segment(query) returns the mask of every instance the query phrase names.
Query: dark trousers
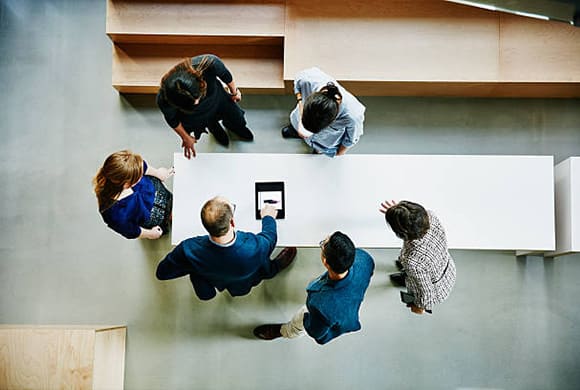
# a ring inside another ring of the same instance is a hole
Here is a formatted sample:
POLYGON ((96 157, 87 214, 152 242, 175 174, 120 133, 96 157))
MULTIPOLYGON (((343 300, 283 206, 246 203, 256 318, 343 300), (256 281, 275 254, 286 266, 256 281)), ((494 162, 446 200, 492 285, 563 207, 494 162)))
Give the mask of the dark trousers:
POLYGON ((219 91, 215 109, 208 113, 202 114, 189 115, 182 123, 184 127, 189 133, 193 132, 196 139, 199 139, 202 134, 206 132, 206 128, 222 120, 224 126, 235 133, 242 130, 246 127, 245 111, 236 103, 232 101, 230 96, 224 91, 219 91))
MULTIPOLYGON (((243 296, 249 293, 252 288, 257 285, 263 280, 270 279, 274 277, 279 272, 280 268, 278 262, 274 261, 270 261, 267 265, 262 268, 257 276, 252 280, 240 284, 236 284, 226 287, 226 289, 232 297, 239 296, 243 296)), ((216 296, 216 288, 204 278, 191 273, 189 277, 196 295, 202 300, 210 300, 216 296)))

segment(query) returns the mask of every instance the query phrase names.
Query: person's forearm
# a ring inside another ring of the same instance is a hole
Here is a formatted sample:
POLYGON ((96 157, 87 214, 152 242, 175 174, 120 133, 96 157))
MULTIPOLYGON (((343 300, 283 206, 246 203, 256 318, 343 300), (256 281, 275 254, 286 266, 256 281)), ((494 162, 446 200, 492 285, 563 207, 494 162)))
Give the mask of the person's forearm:
POLYGON ((161 181, 165 181, 166 177, 161 170, 150 165, 148 165, 148 168, 146 172, 145 171, 145 175, 153 176, 161 180, 161 181))
MULTIPOLYGON (((154 234, 153 229, 148 229, 140 227, 141 231, 141 232, 138 238, 143 239, 141 238, 152 239, 157 238, 154 234)), ((148 170, 149 172, 149 169, 148 170)))
POLYGON ((230 95, 236 95, 237 91, 237 87, 233 78, 231 82, 227 84, 227 86, 229 90, 230 95))
POLYGON ((182 140, 186 140, 188 136, 190 136, 180 122, 179 125, 173 129, 180 137, 182 140))
POLYGON ((298 107, 300 116, 302 116, 303 112, 304 105, 303 102, 302 95, 299 91, 297 94, 296 92, 296 98, 298 103, 298 107))

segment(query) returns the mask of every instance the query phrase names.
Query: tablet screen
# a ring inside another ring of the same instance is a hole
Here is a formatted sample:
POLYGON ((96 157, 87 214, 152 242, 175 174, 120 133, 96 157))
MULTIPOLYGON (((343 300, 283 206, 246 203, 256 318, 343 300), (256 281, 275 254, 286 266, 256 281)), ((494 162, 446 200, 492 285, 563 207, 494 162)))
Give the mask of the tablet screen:
POLYGON ((262 183, 256 183, 256 219, 260 219, 260 211, 266 204, 270 204, 279 211, 278 212, 277 219, 283 219, 285 216, 284 193, 284 182, 264 182, 262 183))
POLYGON ((281 210, 282 208, 282 191, 263 191, 258 193, 258 202, 257 209, 259 210, 267 204, 272 204, 276 209, 281 210))

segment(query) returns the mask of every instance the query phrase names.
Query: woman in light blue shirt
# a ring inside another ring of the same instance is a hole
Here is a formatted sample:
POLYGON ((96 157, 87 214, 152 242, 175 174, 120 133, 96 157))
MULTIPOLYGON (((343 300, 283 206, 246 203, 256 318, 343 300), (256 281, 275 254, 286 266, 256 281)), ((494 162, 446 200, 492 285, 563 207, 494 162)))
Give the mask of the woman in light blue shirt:
POLYGON ((296 77, 294 83, 294 92, 298 101, 296 108, 290 113, 290 124, 282 129, 283 138, 301 138, 316 152, 332 157, 345 154, 347 150, 358 142, 363 132, 363 127, 365 107, 351 94, 342 87, 335 79, 315 67, 301 71, 296 77))

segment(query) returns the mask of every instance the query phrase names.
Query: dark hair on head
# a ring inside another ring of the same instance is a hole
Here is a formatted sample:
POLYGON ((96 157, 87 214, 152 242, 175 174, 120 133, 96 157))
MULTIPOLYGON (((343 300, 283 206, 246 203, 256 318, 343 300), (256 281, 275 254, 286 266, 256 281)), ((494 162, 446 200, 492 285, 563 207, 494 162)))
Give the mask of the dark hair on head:
POLYGON ((204 57, 195 68, 192 64, 192 58, 186 58, 171 69, 163 76, 160 85, 160 92, 163 99, 176 108, 187 113, 194 111, 194 104, 197 99, 205 96, 207 89, 207 85, 203 78, 203 72, 211 65, 212 61, 209 57, 204 57))
POLYGON ((338 114, 340 104, 342 100, 342 96, 337 86, 334 83, 330 82, 319 91, 312 94, 305 100, 302 117, 302 123, 305 128, 313 133, 317 133, 328 126, 334 121, 338 114))
POLYGON ((355 256, 355 247, 353 243, 347 235, 339 231, 332 234, 322 248, 323 255, 326 260, 326 262, 333 271, 339 274, 348 270, 353 264, 355 256))
POLYGON ((202 223, 205 228, 212 237, 220 237, 226 234, 230 228, 230 223, 233 217, 233 211, 226 199, 221 197, 214 197, 205 203, 201 211, 201 215, 202 223))
POLYGON ((422 238, 426 233, 430 226, 428 214, 424 207, 416 203, 408 201, 401 201, 396 205, 388 209, 385 214, 385 218, 387 222, 398 237, 406 241, 408 241, 422 238))

